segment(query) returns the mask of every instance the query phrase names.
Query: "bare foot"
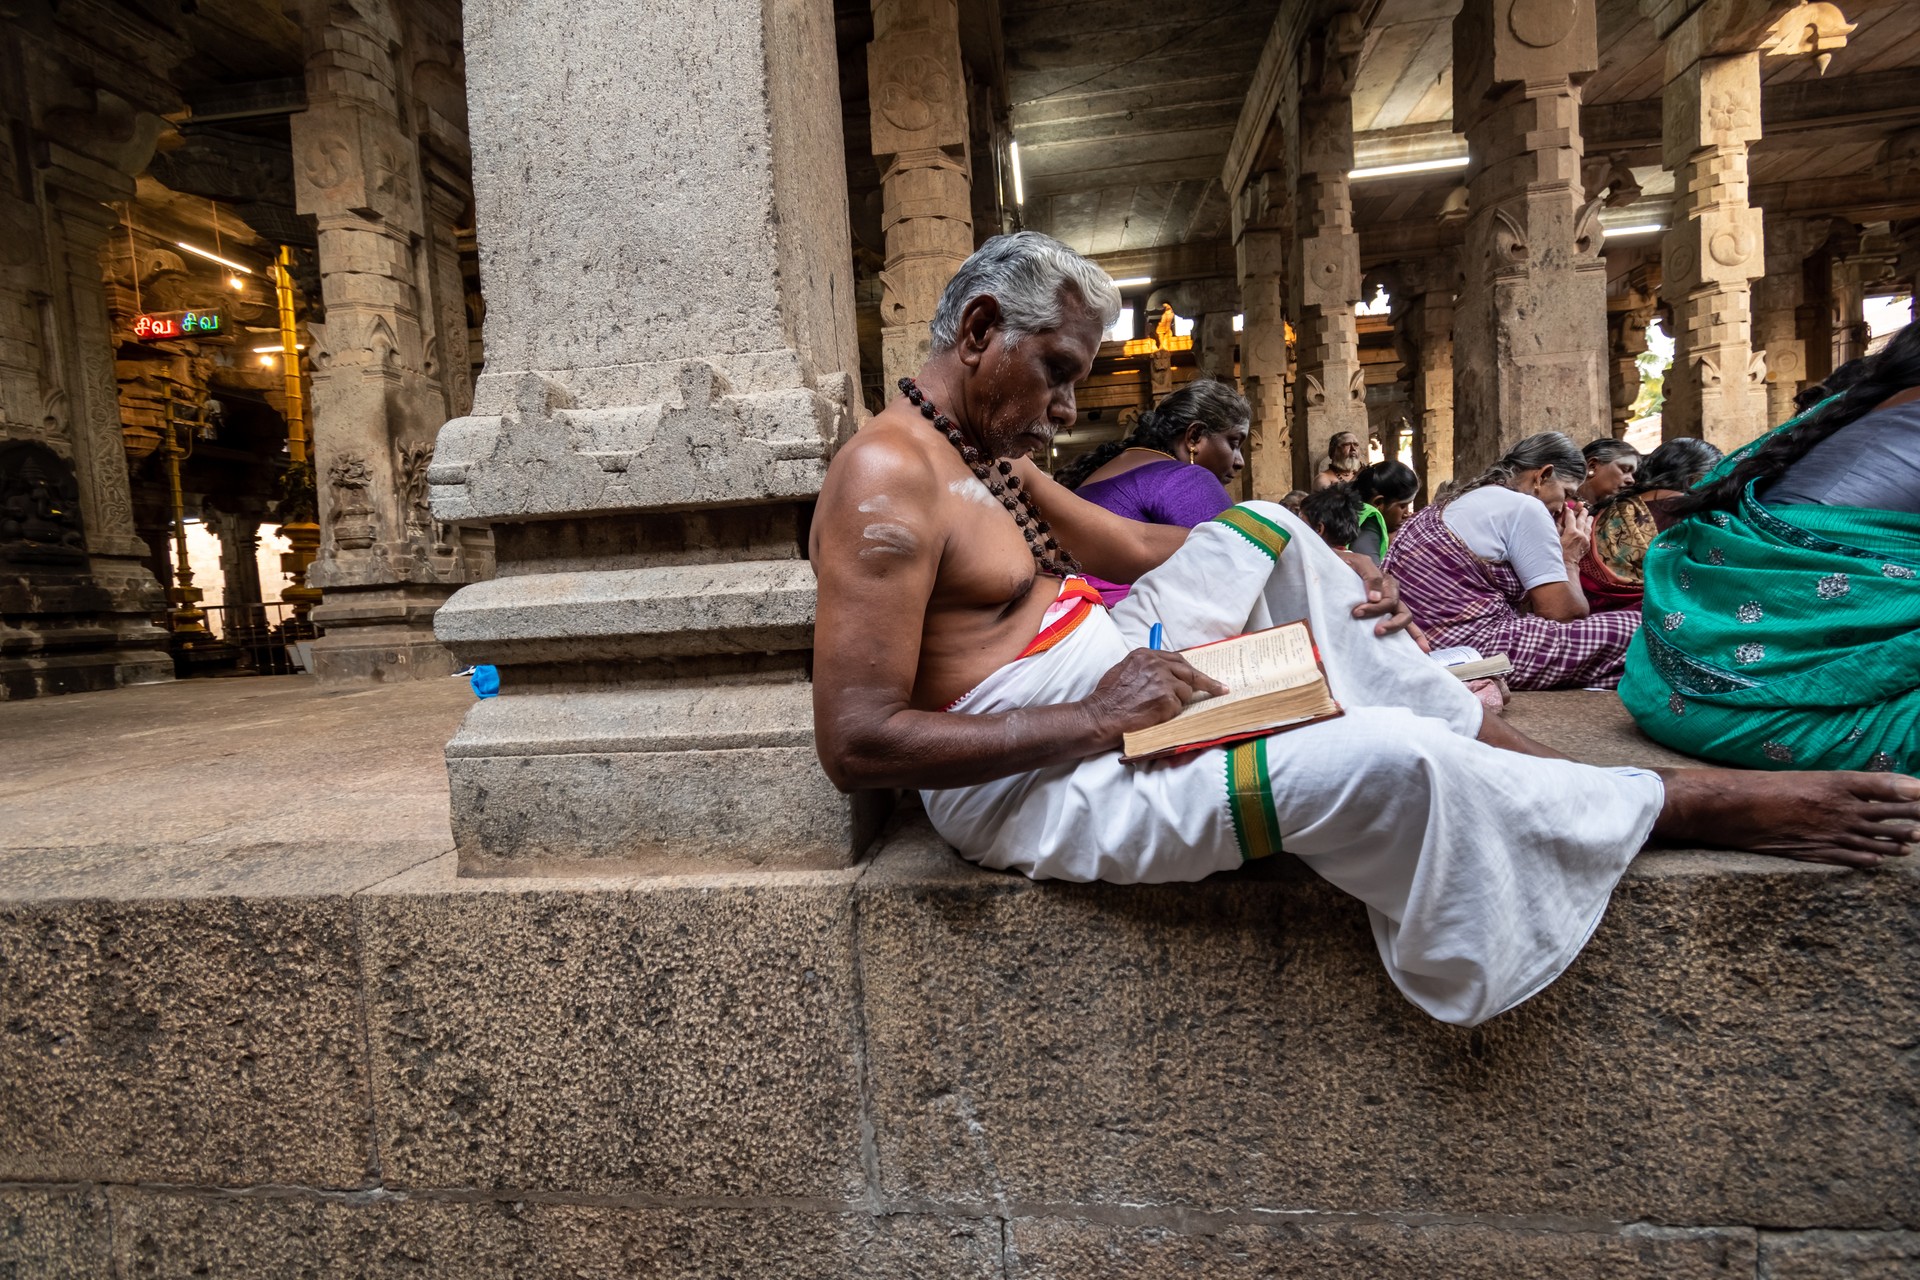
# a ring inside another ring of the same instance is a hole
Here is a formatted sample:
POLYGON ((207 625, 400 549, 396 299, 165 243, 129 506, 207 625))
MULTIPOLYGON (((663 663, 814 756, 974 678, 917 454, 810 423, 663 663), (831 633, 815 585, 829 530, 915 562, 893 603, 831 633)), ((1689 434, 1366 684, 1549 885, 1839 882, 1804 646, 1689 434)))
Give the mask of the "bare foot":
POLYGON ((1707 845, 1851 867, 1876 867, 1884 858, 1908 855, 1920 847, 1920 779, 1898 774, 1849 772, 1773 772, 1704 769, 1657 770, 1666 781, 1666 802, 1652 834, 1663 842, 1707 845))

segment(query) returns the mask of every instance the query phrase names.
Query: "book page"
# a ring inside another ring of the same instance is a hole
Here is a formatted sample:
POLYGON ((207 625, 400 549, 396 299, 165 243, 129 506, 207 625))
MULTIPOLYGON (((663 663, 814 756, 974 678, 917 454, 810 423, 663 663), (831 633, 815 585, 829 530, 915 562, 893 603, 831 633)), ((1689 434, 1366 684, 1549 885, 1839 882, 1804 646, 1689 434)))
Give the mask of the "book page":
POLYGON ((1220 706, 1266 692, 1309 684, 1319 678, 1309 631, 1303 624, 1287 624, 1212 645, 1181 651, 1194 668, 1228 686, 1229 695, 1200 699, 1189 707, 1220 706))

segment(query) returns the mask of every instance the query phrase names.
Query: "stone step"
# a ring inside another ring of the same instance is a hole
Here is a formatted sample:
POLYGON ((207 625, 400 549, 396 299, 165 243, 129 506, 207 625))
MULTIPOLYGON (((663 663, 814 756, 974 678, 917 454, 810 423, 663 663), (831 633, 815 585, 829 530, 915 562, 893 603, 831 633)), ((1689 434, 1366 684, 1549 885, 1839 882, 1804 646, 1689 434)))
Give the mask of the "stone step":
MULTIPOLYGON (((1733 855, 1651 852, 1634 863, 1588 952, 1542 996, 1472 1032, 1430 1022, 1386 983, 1361 909, 1285 858, 1195 885, 1131 888, 1033 883, 966 865, 910 814, 869 861, 852 869, 556 879, 460 879, 443 843, 257 843, 7 850, 0 862, 0 1275, 876 1276, 1892 1276, 1920 1268, 1920 875, 1901 865, 1863 874, 1733 855)), ((1619 736, 1576 698, 1538 708, 1545 720, 1619 736)))

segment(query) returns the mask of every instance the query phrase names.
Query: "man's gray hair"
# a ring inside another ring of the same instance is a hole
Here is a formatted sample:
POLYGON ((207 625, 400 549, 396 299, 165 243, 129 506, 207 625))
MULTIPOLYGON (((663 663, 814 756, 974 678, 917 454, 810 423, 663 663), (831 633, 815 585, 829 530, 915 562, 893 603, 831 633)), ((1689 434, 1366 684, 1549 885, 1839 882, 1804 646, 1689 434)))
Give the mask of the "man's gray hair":
POLYGON ((1031 230, 991 237, 962 264, 943 292, 930 324, 931 352, 940 354, 958 343, 962 313, 975 298, 992 295, 1000 307, 1006 343, 1011 347, 1026 335, 1057 329, 1066 321, 1061 289, 1071 284, 1090 313, 1098 317, 1103 331, 1116 323, 1121 307, 1121 294, 1105 271, 1052 237, 1031 230))

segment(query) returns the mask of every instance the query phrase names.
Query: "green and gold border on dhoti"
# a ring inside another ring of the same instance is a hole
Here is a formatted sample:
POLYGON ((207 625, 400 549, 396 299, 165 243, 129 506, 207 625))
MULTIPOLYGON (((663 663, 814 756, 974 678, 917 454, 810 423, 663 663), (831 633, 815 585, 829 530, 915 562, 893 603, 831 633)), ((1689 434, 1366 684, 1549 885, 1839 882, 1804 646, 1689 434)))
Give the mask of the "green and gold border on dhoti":
POLYGON ((1262 516, 1245 506, 1235 506, 1220 514, 1216 520, 1232 529, 1276 562, 1290 541, 1290 534, 1280 525, 1262 516))
POLYGON ((1244 860, 1264 858, 1282 850, 1281 832, 1272 798, 1266 751, 1267 738, 1257 738, 1238 744, 1227 751, 1227 794, 1237 840, 1244 860))

